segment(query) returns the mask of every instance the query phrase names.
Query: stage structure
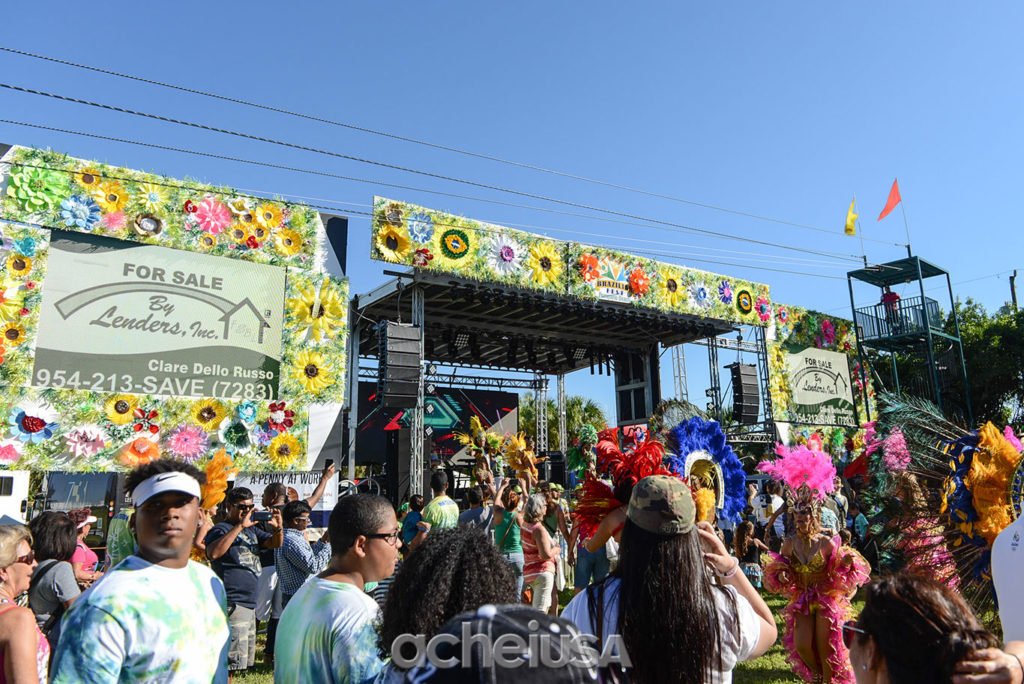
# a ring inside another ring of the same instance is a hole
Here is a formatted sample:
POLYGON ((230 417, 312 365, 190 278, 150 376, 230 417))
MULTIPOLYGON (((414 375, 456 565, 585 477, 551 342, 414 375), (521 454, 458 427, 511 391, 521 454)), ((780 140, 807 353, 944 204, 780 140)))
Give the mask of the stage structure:
POLYGON ((867 349, 888 353, 891 364, 891 377, 896 393, 905 392, 931 401, 949 415, 960 414, 973 424, 967 376, 949 273, 915 255, 898 260, 857 270, 847 273, 856 330, 857 348, 861 363, 865 363, 867 349), (946 329, 939 302, 925 295, 925 281, 929 278, 944 278, 948 297, 948 307, 953 316, 953 331, 946 329), (854 295, 854 280, 878 287, 880 301, 875 304, 857 307, 854 295), (893 286, 914 283, 917 295, 902 299, 890 290, 893 286), (913 372, 900 378, 899 367, 902 363, 913 372))
MULTIPOLYGON (((350 394, 357 385, 359 357, 379 359, 378 337, 372 329, 382 320, 411 322, 419 331, 424 364, 533 372, 538 405, 546 400, 549 376, 555 376, 559 405, 559 448, 568 447, 564 424, 564 375, 582 369, 615 376, 617 421, 620 426, 645 424, 661 399, 659 349, 733 333, 741 326, 767 327, 773 316, 768 286, 599 248, 555 240, 383 198, 375 198, 371 257, 411 268, 407 271, 385 271, 392 279, 374 290, 354 297, 351 303, 350 394)), ((422 440, 412 439, 411 491, 422 491, 423 456, 422 440)), ((422 432, 424 374, 420 373, 419 398, 413 411, 413 433, 422 432)), ((546 411, 538 411, 536 452, 547 451, 546 411)), ((349 474, 354 477, 355 413, 349 416, 349 474)))

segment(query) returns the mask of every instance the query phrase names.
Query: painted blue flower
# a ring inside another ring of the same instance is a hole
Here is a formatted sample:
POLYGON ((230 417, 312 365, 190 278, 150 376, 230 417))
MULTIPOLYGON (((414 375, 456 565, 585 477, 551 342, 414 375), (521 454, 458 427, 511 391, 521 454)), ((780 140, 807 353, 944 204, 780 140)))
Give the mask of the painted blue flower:
POLYGON ((410 236, 418 243, 426 243, 430 241, 434 234, 434 227, 432 219, 428 214, 420 212, 412 214, 408 219, 407 223, 410 236))
POLYGON ((257 413, 256 405, 250 401, 240 403, 237 409, 237 416, 243 421, 247 423, 251 423, 255 421, 257 413))
POLYGON ((35 255, 36 247, 36 240, 30 236, 14 241, 13 244, 15 251, 23 256, 32 257, 35 255))
POLYGON ((254 429, 254 436, 256 444, 261 447, 265 447, 269 445, 273 438, 277 436, 279 432, 269 427, 268 423, 264 423, 254 429))
POLYGON ((62 201, 60 215, 67 227, 76 227, 80 229, 89 229, 100 219, 101 210, 98 204, 90 197, 83 195, 74 195, 62 201))
POLYGON ((9 432, 23 442, 30 443, 40 443, 51 438, 59 428, 58 424, 42 411, 32 411, 17 407, 12 410, 9 420, 12 424, 9 432), (35 415, 40 413, 44 415, 35 415))
POLYGON ((722 280, 718 289, 720 301, 725 304, 732 304, 733 294, 731 286, 729 282, 725 280, 722 280))

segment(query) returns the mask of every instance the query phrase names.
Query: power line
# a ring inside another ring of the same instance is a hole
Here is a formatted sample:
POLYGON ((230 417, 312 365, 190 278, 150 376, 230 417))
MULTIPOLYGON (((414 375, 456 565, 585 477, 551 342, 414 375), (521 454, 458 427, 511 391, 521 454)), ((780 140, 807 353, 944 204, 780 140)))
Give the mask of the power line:
POLYGON ((853 254, 847 256, 742 237, 710 230, 603 208, 502 187, 368 159, 346 154, 207 125, 71 97, 0 82, 0 87, 16 91, 162 121, 275 145, 424 176, 554 203, 616 216, 649 222, 656 225, 650 227, 677 232, 693 232, 827 257, 855 262, 861 260, 853 254))
MULTIPOLYGON (((63 133, 181 153, 272 168, 369 184, 377 184, 404 189, 450 196, 450 193, 388 183, 342 175, 333 173, 254 160, 109 136, 0 118, 0 122, 63 133)), ((704 246, 699 246, 614 235, 615 239, 670 246, 742 255, 753 258, 766 257, 773 261, 784 260, 798 266, 813 266, 846 268, 843 264, 825 262, 804 257, 781 255, 768 255, 758 252, 749 252, 704 246)), ((569 229, 501 221, 492 221, 498 225, 536 230, 560 232, 607 239, 612 236, 569 229)), ((573 212, 565 212, 526 205, 518 205, 494 200, 497 204, 548 211, 599 220, 649 227, 639 223, 622 221, 615 219, 603 219, 573 212)), ((371 207, 367 204, 341 201, 323 198, 314 198, 286 193, 288 197, 323 202, 331 202, 359 207, 371 207)), ((333 207, 307 205, 313 207, 353 213, 364 213, 333 207)), ((264 198, 276 194, 272 192, 254 190, 254 196, 264 198)), ((491 202, 492 200, 455 195, 460 198, 491 202)))
MULTIPOLYGON (((164 82, 6 47, 0 45, 0 50, 19 55, 167 88, 286 115, 437 149, 571 179, 673 201, 712 210, 838 236, 836 231, 728 208, 583 176, 431 142, 295 111, 164 82)), ((904 246, 900 244, 861 236, 863 240, 894 246, 904 246)))

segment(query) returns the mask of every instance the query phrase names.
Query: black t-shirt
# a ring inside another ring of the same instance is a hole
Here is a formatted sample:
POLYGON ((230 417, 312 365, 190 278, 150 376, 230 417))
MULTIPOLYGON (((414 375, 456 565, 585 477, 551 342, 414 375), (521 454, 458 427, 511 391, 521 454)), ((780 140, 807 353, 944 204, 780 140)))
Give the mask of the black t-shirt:
MULTIPOLYGON (((225 586, 228 605, 237 605, 255 609, 258 578, 262 569, 259 557, 260 546, 272 536, 254 526, 240 531, 237 537, 224 555, 211 562, 212 569, 221 579, 225 586)), ((204 539, 208 547, 228 533, 235 526, 229 522, 220 522, 211 529, 204 539)))
MULTIPOLYGON (((258 554, 263 568, 273 567, 275 564, 275 549, 270 548, 268 549, 261 549, 258 554)), ((273 533, 267 522, 258 522, 253 526, 268 534, 272 535, 273 533)))

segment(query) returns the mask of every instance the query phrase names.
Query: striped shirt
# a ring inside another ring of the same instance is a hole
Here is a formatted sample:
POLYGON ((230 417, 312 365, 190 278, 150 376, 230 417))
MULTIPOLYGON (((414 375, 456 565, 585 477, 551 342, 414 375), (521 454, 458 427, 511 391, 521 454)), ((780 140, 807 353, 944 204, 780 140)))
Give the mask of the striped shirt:
POLYGON ((554 573, 555 569, 554 559, 542 560, 537 546, 534 540, 534 531, 542 526, 542 522, 522 526, 521 542, 525 562, 523 574, 524 583, 529 584, 539 575, 545 573, 554 573))

